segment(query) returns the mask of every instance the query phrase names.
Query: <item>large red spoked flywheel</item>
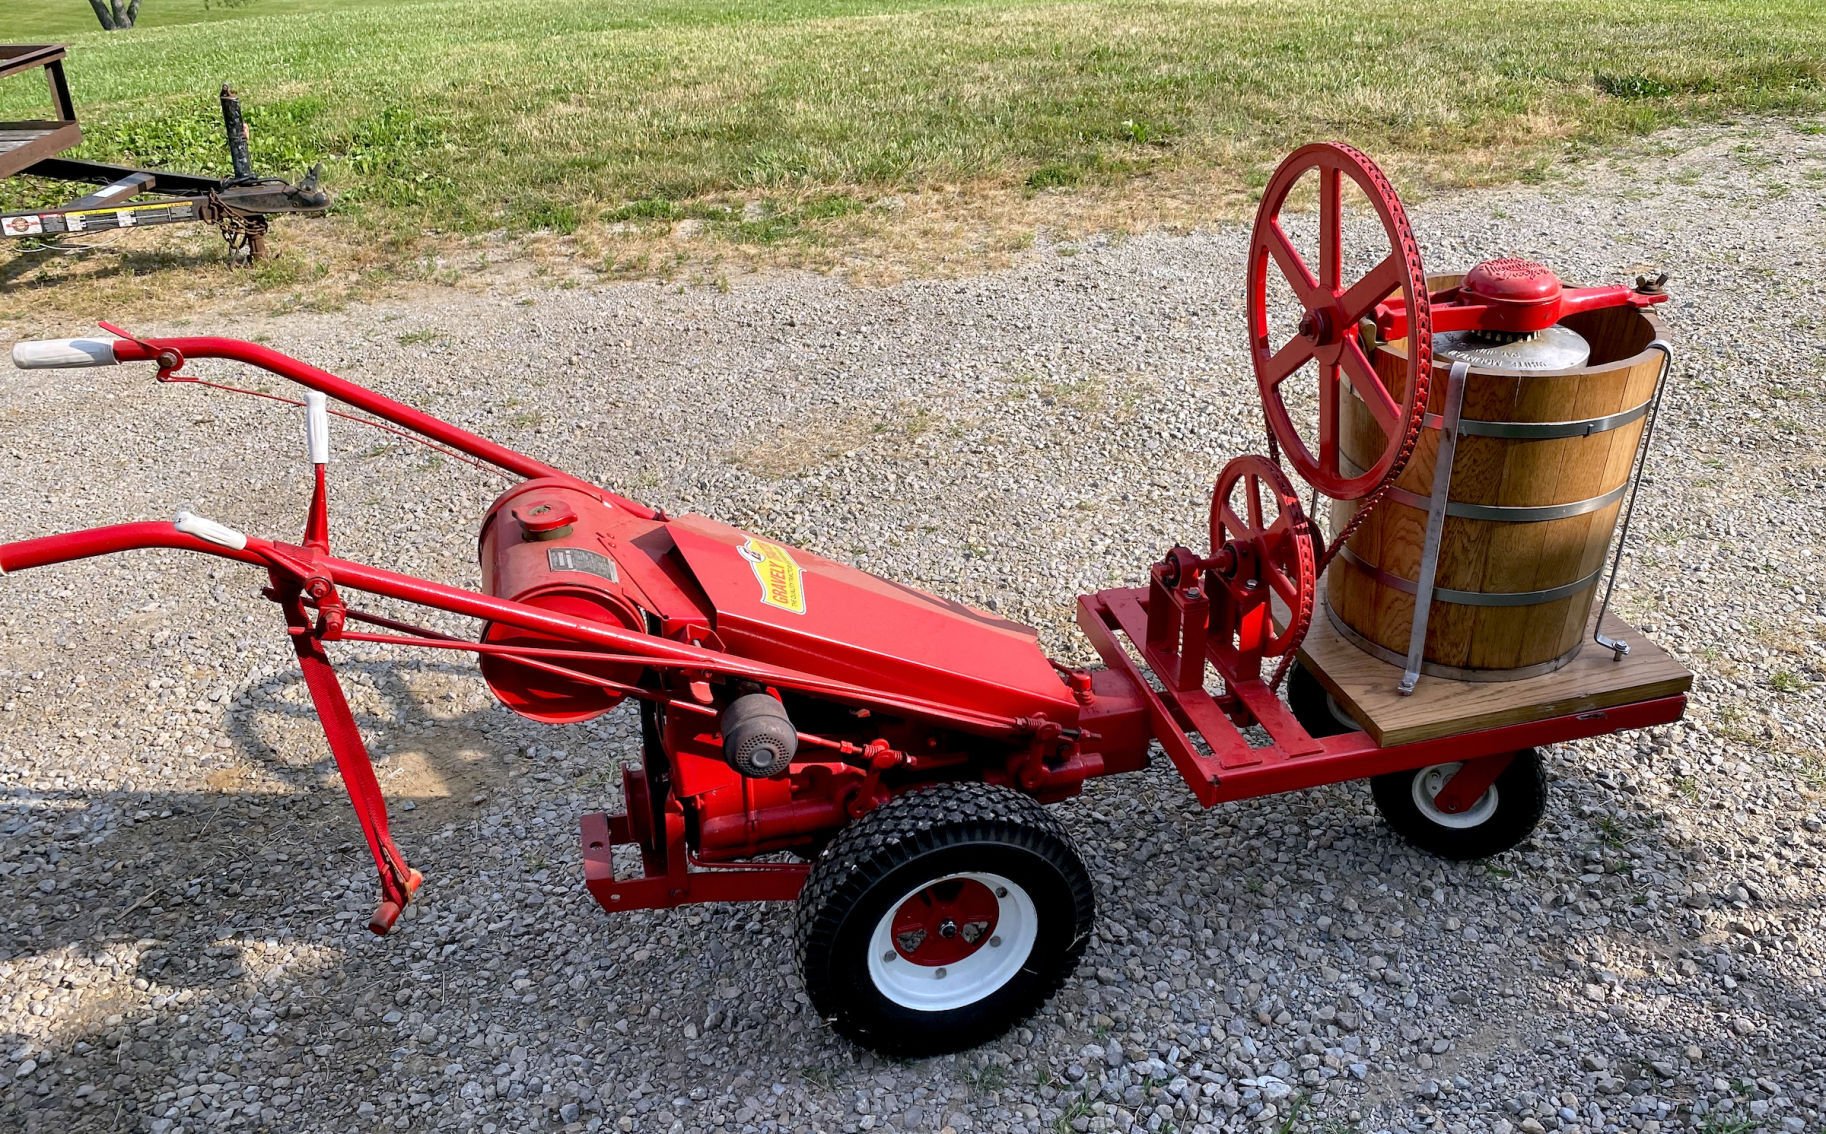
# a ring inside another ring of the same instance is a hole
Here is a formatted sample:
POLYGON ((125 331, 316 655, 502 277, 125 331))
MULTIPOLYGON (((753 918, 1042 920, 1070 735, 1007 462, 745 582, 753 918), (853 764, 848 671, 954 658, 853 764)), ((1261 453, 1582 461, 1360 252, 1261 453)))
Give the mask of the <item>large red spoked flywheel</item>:
POLYGON ((1210 527, 1214 582, 1227 590, 1234 623, 1227 632, 1252 639, 1266 657, 1286 654, 1303 640, 1314 613, 1317 578, 1316 536, 1306 518, 1294 485, 1277 465, 1263 456, 1247 455, 1232 459, 1222 471, 1213 492, 1210 527), (1277 629, 1270 596, 1278 597, 1286 607, 1286 617, 1277 629))
POLYGON ((1246 295, 1252 356, 1270 429, 1297 473, 1321 492, 1339 501, 1363 498, 1400 473, 1418 437, 1424 415, 1431 367, 1431 319, 1422 260, 1405 213, 1389 181, 1369 157, 1342 143, 1314 143, 1298 149, 1280 164, 1264 192, 1251 238, 1246 295), (1360 324, 1383 301, 1399 291, 1409 318, 1406 374, 1396 391, 1377 373, 1359 338, 1360 324), (1344 282, 1343 179, 1356 183, 1380 222, 1389 250, 1363 276, 1344 282), (1367 470, 1346 469, 1340 445, 1340 396, 1347 385, 1365 404, 1387 441, 1381 453, 1367 470), (1318 261, 1316 270, 1297 250, 1280 223, 1290 193, 1307 173, 1317 171, 1319 192, 1318 261), (1312 362, 1317 370, 1318 420, 1316 436, 1303 436, 1286 402, 1286 384, 1312 362), (1278 271, 1291 290, 1299 307, 1271 313, 1269 271, 1278 271), (1298 329, 1284 342, 1273 341, 1274 316, 1298 314, 1298 329))

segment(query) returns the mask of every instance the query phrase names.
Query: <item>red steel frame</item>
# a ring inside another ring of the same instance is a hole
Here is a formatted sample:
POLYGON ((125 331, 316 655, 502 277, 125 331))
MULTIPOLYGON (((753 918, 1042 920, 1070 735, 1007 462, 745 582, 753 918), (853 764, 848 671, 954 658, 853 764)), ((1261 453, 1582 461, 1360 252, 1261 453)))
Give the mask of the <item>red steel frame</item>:
MULTIPOLYGON (((325 468, 319 464, 303 540, 296 545, 245 535, 242 547, 190 534, 167 522, 128 523, 0 544, 0 574, 135 549, 172 548, 217 556, 265 568, 325 733, 381 877, 381 900, 369 928, 385 934, 422 881, 393 843, 373 765, 325 649, 326 642, 351 641, 492 653, 639 699, 705 715, 715 711, 650 686, 618 683, 564 664, 621 660, 691 682, 734 677, 848 704, 942 722, 943 727, 1015 745, 1058 740, 1058 725, 957 708, 916 691, 870 688, 356 563, 329 555, 325 468), (577 647, 529 648, 467 641, 350 608, 340 595, 358 591, 548 635, 577 647), (383 633, 350 629, 351 622, 374 626, 383 633)), ((1171 582, 1157 564, 1148 588, 1104 591, 1079 598, 1078 621, 1109 669, 1105 675, 1068 671, 1086 709, 1070 759, 1028 763, 1012 782, 1043 800, 1074 794, 1088 778, 1145 767, 1146 732, 1158 741, 1204 806, 1452 761, 1465 764, 1437 799, 1447 810, 1463 808, 1482 794, 1518 749, 1662 723, 1679 718, 1686 698, 1675 696, 1383 749, 1363 734, 1312 738, 1260 676, 1263 650, 1274 632, 1267 616, 1242 619, 1238 641, 1206 635, 1209 602, 1194 572, 1171 582), (1241 730, 1253 724, 1267 732, 1266 746, 1251 746, 1241 730), (1217 669, 1223 692, 1206 691, 1207 664, 1217 669)), ((804 863, 701 861, 677 801, 655 793, 665 754, 648 715, 644 768, 624 771, 625 813, 586 815, 581 828, 588 889, 606 910, 657 908, 697 902, 791 899, 805 880, 804 863), (618 875, 611 851, 625 844, 640 849, 642 874, 618 875)), ((180 371, 188 358, 224 358, 260 367, 521 477, 560 477, 639 517, 664 519, 663 514, 390 399, 256 344, 215 338, 124 339, 113 344, 117 361, 155 361, 161 381, 193 381, 180 371)), ((757 845, 841 823, 878 799, 850 803, 800 799, 743 816, 757 845)))

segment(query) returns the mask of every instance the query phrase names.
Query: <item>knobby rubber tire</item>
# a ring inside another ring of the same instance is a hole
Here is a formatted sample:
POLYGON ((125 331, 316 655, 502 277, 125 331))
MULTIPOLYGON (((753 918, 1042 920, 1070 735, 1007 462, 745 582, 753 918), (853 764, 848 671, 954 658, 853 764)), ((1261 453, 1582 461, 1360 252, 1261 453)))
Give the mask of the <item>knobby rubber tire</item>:
POLYGON ((1460 861, 1490 857, 1518 846, 1532 834, 1545 812, 1548 788, 1544 764, 1535 748, 1520 750, 1493 784, 1498 794, 1496 809, 1487 820, 1471 828, 1452 828, 1433 821, 1418 808, 1413 797, 1413 782, 1425 769, 1373 777, 1370 782, 1373 799, 1388 826, 1412 846, 1440 857, 1460 861))
POLYGON ((898 796, 842 829, 818 857, 796 904, 795 923, 799 971, 812 1006, 837 1032, 859 1044, 895 1057, 917 1057, 961 1050, 995 1038, 1040 1008, 1073 972, 1089 940, 1094 917, 1094 894, 1090 877, 1069 834, 1046 808, 1010 788, 964 781, 921 789, 898 796), (1035 905, 1039 929, 1028 960, 1007 982, 974 1003, 949 1010, 924 1011, 903 1006, 886 997, 869 975, 870 937, 878 922, 906 895, 923 884, 958 872, 999 873, 1025 889, 1035 905))

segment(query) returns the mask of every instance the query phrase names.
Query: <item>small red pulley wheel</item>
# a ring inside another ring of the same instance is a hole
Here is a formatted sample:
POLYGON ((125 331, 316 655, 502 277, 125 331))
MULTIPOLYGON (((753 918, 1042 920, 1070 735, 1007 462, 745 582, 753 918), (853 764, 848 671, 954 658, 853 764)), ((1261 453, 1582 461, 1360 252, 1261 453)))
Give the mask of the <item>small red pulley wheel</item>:
POLYGON ((1313 143, 1297 150, 1279 165, 1264 192, 1251 237, 1245 293, 1252 357, 1271 433, 1300 477, 1336 501, 1361 499, 1400 473, 1412 451, 1423 421, 1432 362, 1431 312, 1421 256, 1405 213, 1389 181, 1369 157, 1342 143, 1313 143), (1405 380, 1398 396, 1376 371, 1360 339, 1361 322, 1397 292, 1401 296, 1409 327, 1405 380), (1346 176, 1357 185, 1380 221, 1390 250, 1359 279, 1344 282, 1342 186, 1346 176), (1382 451, 1366 470, 1347 470, 1340 447, 1340 396, 1345 385, 1362 400, 1387 440, 1382 451), (1317 171, 1319 186, 1319 260, 1316 272, 1292 245, 1279 220, 1291 190, 1310 171, 1317 171), (1310 362, 1317 364, 1319 417, 1316 437, 1303 437, 1288 408, 1284 385, 1310 362), (1298 331, 1284 343, 1271 339, 1268 286, 1271 269, 1282 275, 1299 303, 1298 331))
MULTIPOLYGON (((1230 569, 1218 574, 1218 580, 1229 592, 1240 620, 1274 596, 1285 606, 1285 617, 1278 630, 1271 629, 1261 650, 1264 656, 1281 656, 1299 645, 1307 632, 1314 614, 1317 585, 1317 553, 1315 534, 1304 513, 1294 484, 1276 464, 1261 455, 1244 455, 1227 463, 1214 488, 1210 522, 1212 557, 1216 560, 1227 546, 1232 552, 1230 569), (1240 513, 1236 507, 1239 489, 1243 507, 1240 513)), ((1237 627, 1225 628, 1234 635, 1237 627)))

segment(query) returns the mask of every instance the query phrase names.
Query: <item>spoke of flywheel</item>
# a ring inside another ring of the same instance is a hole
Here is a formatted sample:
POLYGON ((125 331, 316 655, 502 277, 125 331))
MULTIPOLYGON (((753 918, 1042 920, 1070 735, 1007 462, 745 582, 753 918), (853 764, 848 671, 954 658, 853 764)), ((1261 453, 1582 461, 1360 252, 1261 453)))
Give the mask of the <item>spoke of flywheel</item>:
POLYGON ((1227 499, 1220 508, 1220 523, 1227 535, 1233 539, 1247 533, 1248 529, 1236 515, 1227 499))
POLYGON ((1342 294, 1339 304, 1342 321, 1347 325, 1354 324, 1366 316, 1384 299, 1403 284, 1403 265, 1392 253, 1342 294))
POLYGON ((1323 363, 1319 366, 1321 378, 1319 385, 1319 434, 1320 450, 1319 457, 1322 464, 1326 464, 1328 457, 1336 454, 1339 433, 1338 406, 1340 391, 1339 365, 1335 363, 1323 363))
POLYGON ((1330 167, 1322 167, 1320 173, 1320 230, 1319 237, 1320 259, 1320 285, 1334 293, 1341 287, 1342 261, 1342 216, 1340 170, 1330 167))
POLYGON ((1271 218, 1268 223, 1268 246, 1270 253, 1288 283, 1292 288, 1303 307, 1310 309, 1317 304, 1319 296, 1319 283, 1279 224, 1278 218, 1271 218))
POLYGON ((1401 411, 1383 384, 1370 361, 1354 337, 1346 337, 1340 360, 1352 386, 1368 407, 1385 434, 1393 437, 1400 423, 1401 411))
POLYGON ((1265 376, 1270 386, 1277 386, 1313 357, 1313 343, 1303 335, 1297 335, 1271 356, 1265 367, 1265 376))
POLYGON ((1262 515, 1259 478, 1253 475, 1247 475, 1243 481, 1247 496, 1249 518, 1254 532, 1261 532, 1265 528, 1262 515))
POLYGON ((1267 564, 1264 572, 1268 579, 1270 586, 1288 605, 1291 613, 1297 613, 1298 587, 1291 577, 1273 564, 1267 564))

